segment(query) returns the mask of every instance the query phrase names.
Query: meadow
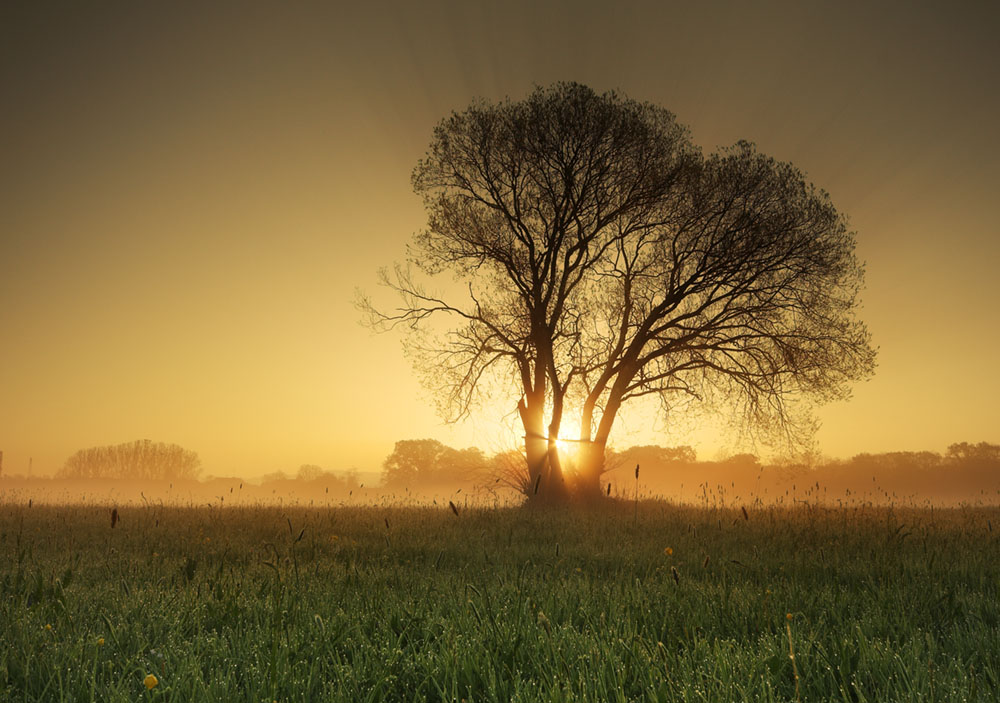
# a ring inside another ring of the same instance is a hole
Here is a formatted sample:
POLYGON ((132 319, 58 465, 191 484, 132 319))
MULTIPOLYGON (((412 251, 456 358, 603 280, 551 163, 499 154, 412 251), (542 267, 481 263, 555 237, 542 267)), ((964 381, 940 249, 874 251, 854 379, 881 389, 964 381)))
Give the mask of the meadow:
POLYGON ((834 507, 693 507, 658 501, 610 502, 596 510, 552 510, 386 506, 306 507, 145 505, 121 507, 113 529, 110 506, 7 503, 0 506, 0 701, 719 701, 996 701, 1000 683, 1000 508, 834 507))

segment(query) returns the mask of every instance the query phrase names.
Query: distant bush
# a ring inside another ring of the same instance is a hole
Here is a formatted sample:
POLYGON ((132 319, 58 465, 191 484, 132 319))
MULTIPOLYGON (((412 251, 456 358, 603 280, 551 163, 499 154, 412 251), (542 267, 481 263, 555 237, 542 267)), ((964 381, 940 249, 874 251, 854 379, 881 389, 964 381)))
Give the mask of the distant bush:
POLYGON ((67 459, 62 469, 56 473, 58 478, 109 478, 163 480, 196 480, 201 472, 201 461, 196 453, 176 445, 144 440, 138 440, 133 442, 85 449, 78 451, 67 459))

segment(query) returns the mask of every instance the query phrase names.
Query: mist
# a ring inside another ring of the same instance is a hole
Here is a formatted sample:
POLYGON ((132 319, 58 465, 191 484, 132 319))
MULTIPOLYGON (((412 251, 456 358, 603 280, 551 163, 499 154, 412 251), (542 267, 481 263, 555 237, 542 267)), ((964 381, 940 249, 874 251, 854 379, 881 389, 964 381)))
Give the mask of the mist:
MULTIPOLYGON (((929 506, 1000 505, 1000 444, 959 442, 951 444, 943 454, 935 451, 860 454, 845 460, 809 455, 765 462, 748 452, 714 460, 699 460, 691 447, 635 446, 612 452, 601 480, 604 495, 616 501, 662 500, 681 505, 716 507, 820 505, 830 507, 863 505, 925 507, 929 506)), ((0 476, 0 502, 15 504, 61 504, 209 506, 215 507, 271 505, 328 508, 371 505, 394 506, 517 506, 530 494, 523 468, 523 456, 514 449, 489 456, 477 448, 457 450, 431 439, 398 441, 396 451, 386 457, 382 471, 330 470, 311 464, 250 479, 237 476, 221 477, 207 474, 198 478, 161 478, 99 475, 87 478, 67 475, 44 477, 5 473, 0 476), (430 448, 433 456, 408 456, 414 447, 430 448)), ((572 455, 567 455, 567 464, 572 468, 572 455)))

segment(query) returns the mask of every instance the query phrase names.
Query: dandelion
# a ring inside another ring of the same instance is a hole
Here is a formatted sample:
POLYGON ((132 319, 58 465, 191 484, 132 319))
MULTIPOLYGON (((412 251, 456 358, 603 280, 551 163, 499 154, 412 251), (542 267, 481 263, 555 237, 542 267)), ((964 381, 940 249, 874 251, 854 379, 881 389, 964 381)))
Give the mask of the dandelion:
POLYGON ((670 547, 666 547, 664 550, 664 554, 670 557, 673 553, 673 549, 670 547))
POLYGON ((53 629, 51 624, 46 624, 44 628, 47 631, 52 631, 52 629, 53 629))
POLYGON ((143 682, 147 690, 151 690, 158 685, 159 682, 157 678, 154 674, 150 673, 145 676, 143 682))
POLYGON ((790 612, 786 614, 786 619, 790 621, 793 619, 793 614, 790 612))
POLYGON ((96 642, 97 646, 102 646, 105 644, 105 640, 103 637, 99 637, 96 642))

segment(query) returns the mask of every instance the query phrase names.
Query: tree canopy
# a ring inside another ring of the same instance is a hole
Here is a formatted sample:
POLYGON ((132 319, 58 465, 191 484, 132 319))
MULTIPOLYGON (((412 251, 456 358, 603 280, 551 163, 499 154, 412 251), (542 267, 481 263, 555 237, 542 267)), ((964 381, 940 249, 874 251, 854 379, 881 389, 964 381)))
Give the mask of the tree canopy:
POLYGON ((429 150, 413 171, 414 190, 423 197, 429 225, 411 241, 409 263, 382 273, 382 282, 399 295, 400 306, 387 311, 361 299, 373 326, 409 328, 409 347, 448 420, 464 418, 483 393, 505 387, 522 423, 532 493, 557 498, 576 490, 596 495, 609 437, 622 406, 641 396, 658 396, 665 411, 689 401, 737 407, 742 425, 763 436, 791 438, 810 424, 791 411, 796 398, 824 401, 848 396, 850 384, 872 374, 876 356, 866 327, 855 316, 863 271, 855 256, 855 236, 826 193, 807 183, 799 169, 761 154, 747 141, 705 157, 669 111, 610 92, 601 95, 577 83, 538 88, 523 101, 477 102, 436 126, 429 150), (580 415, 580 449, 572 476, 566 475, 558 447, 565 411, 572 405, 580 415), (463 285, 459 294, 431 292, 426 282, 445 272, 463 285))
POLYGON ((481 450, 477 448, 455 449, 433 439, 397 440, 393 452, 384 460, 382 483, 384 487, 391 490, 396 489, 427 490, 473 478, 482 472, 486 465, 486 459, 481 450))
POLYGON ((192 480, 197 478, 201 470, 201 463, 198 454, 174 444, 168 444, 145 439, 122 444, 96 447, 80 450, 69 457, 57 475, 64 478, 112 478, 166 480, 192 480))

